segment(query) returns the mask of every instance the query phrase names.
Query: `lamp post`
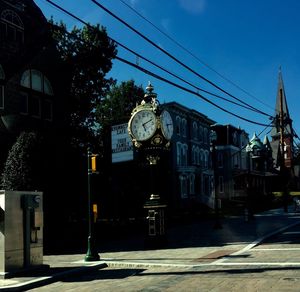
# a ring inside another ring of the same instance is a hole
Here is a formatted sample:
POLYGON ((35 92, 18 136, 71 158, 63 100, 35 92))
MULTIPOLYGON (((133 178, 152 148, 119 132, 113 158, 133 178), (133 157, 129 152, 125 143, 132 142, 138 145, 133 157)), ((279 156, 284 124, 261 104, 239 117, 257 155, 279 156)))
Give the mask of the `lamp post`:
POLYGON ((210 149, 212 157, 212 161, 214 178, 214 192, 215 198, 214 203, 215 219, 216 221, 215 222, 214 229, 221 229, 222 227, 220 220, 219 211, 219 206, 218 187, 218 178, 217 167, 216 150, 216 146, 215 146, 217 138, 217 134, 216 131, 212 130, 210 132, 210 149))
POLYGON ((94 173, 97 173, 96 168, 96 156, 98 155, 92 154, 92 153, 89 147, 88 146, 87 152, 87 156, 88 176, 87 180, 88 186, 88 248, 87 253, 85 257, 85 261, 96 261, 100 260, 100 258, 96 250, 95 244, 94 233, 94 222, 92 219, 93 215, 93 211, 91 187, 91 178, 94 173))

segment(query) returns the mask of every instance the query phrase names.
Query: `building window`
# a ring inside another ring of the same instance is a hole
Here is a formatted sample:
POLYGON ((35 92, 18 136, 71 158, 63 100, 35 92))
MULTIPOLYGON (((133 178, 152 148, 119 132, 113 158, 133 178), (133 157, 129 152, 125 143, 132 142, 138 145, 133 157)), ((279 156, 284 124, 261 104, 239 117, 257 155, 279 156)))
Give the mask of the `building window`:
POLYGON ((187 179, 185 175, 180 175, 179 178, 180 184, 180 188, 181 198, 184 199, 188 198, 187 187, 187 179))
POLYGON ((182 148, 182 164, 183 166, 187 166, 188 164, 188 147, 185 143, 182 148))
POLYGON ((196 164, 196 149, 194 145, 192 148, 192 164, 196 164))
POLYGON ((199 128, 199 138, 200 142, 203 142, 203 128, 201 125, 199 128))
POLYGON ((208 168, 209 153, 210 152, 206 151, 204 153, 204 168, 208 168))
POLYGON ((190 184, 190 194, 193 195, 195 194, 195 176, 194 174, 190 174, 189 180, 190 184))
POLYGON ((196 140, 198 140, 198 127, 196 122, 193 122, 193 138, 196 140))
POLYGON ((188 156, 188 146, 179 142, 178 141, 176 146, 177 154, 176 152, 177 160, 177 165, 180 166, 187 166, 188 156))
POLYGON ((204 128, 204 143, 206 143, 207 144, 209 139, 208 138, 208 129, 206 128, 204 128))
POLYGON ((176 131, 177 135, 180 135, 181 131, 181 119, 178 115, 176 118, 176 131))
POLYGON ((179 142, 177 142, 176 147, 176 154, 177 166, 180 166, 181 164, 181 143, 179 142))
POLYGON ((20 18, 14 11, 7 9, 2 12, 0 18, 0 35, 1 39, 18 43, 23 43, 24 41, 24 26, 20 18))
POLYGON ((21 114, 29 114, 33 117, 38 118, 43 118, 48 121, 53 121, 53 102, 50 97, 53 96, 53 91, 50 83, 46 76, 38 70, 32 69, 28 69, 22 74, 20 84, 23 88, 23 94, 21 97, 21 114))
POLYGON ((200 165, 203 169, 204 167, 204 152, 202 148, 200 151, 200 155, 199 153, 200 157, 200 165))
POLYGON ((186 137, 186 133, 187 123, 186 119, 182 119, 182 125, 181 125, 182 127, 181 131, 182 129, 182 136, 185 137, 186 137))
POLYGON ((50 83, 46 76, 43 75, 40 71, 32 69, 28 69, 22 74, 21 81, 21 86, 32 89, 32 90, 40 92, 44 94, 51 95, 53 95, 53 91, 50 83))
POLYGON ((196 164, 199 165, 200 165, 200 152, 199 147, 196 147, 195 151, 196 153, 196 164))

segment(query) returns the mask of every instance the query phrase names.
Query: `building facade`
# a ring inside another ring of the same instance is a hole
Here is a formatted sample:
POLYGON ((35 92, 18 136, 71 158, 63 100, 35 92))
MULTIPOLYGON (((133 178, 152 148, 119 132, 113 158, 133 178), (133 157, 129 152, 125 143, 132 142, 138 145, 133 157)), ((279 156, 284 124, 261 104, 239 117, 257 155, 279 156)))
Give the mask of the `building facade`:
POLYGON ((216 158, 217 186, 216 192, 218 192, 218 197, 222 200, 230 200, 241 195, 240 188, 236 184, 235 178, 247 170, 247 160, 246 147, 249 141, 248 134, 244 130, 235 127, 231 125, 224 125, 216 124, 211 127, 217 134, 216 147, 216 158))
POLYGON ((204 204, 212 207, 214 201, 212 181, 213 183, 213 173, 210 150, 210 126, 216 122, 206 116, 195 110, 190 109, 175 102, 171 102, 162 105, 162 107, 168 110, 172 118, 174 126, 174 132, 172 137, 171 144, 169 167, 172 171, 170 172, 171 180, 171 184, 169 190, 170 203, 174 209, 189 209, 199 204, 204 204))

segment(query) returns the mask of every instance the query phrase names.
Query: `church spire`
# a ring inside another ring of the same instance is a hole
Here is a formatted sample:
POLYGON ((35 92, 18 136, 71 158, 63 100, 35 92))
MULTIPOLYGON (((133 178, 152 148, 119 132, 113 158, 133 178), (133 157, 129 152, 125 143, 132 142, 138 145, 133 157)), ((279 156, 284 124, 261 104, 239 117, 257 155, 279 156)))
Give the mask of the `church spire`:
POLYGON ((279 68, 278 83, 277 94, 276 101, 274 123, 271 132, 272 141, 271 144, 273 151, 273 155, 275 154, 274 160, 277 165, 281 165, 280 160, 284 159, 284 165, 291 168, 292 158, 293 132, 292 127, 292 121, 289 113, 285 91, 281 69, 281 67, 279 68))
POLYGON ((283 79, 282 75, 281 66, 279 69, 277 92, 275 111, 275 123, 272 129, 271 134, 272 138, 280 135, 280 131, 279 126, 276 120, 276 118, 278 119, 282 110, 283 118, 285 121, 285 134, 291 134, 292 132, 292 128, 291 124, 292 122, 290 118, 285 91, 283 79))

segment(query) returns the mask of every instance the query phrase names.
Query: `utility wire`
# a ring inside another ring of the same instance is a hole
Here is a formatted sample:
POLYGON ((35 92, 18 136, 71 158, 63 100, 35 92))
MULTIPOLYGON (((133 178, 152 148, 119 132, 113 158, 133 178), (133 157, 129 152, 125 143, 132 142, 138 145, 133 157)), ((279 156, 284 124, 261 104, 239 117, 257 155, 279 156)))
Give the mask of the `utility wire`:
POLYGON ((256 125, 263 126, 269 126, 269 125, 253 121, 231 112, 228 110, 222 107, 211 101, 202 95, 189 89, 164 78, 140 66, 123 58, 116 56, 116 59, 133 67, 157 79, 169 84, 182 90, 197 96, 212 105, 227 113, 240 119, 256 125))
POLYGON ((136 14, 151 25, 152 26, 158 31, 174 43, 184 51, 187 53, 202 64, 208 68, 220 77, 231 84, 232 85, 257 101, 273 110, 273 107, 265 103, 247 91, 242 88, 238 85, 222 74, 217 71, 205 62, 202 60, 196 55, 181 44, 172 37, 165 32, 134 8, 123 0, 118 0, 121 2, 136 14))
MULTIPOLYGON (((110 37, 108 37, 109 39, 128 51, 140 58, 144 60, 158 68, 166 72, 176 78, 191 86, 197 90, 204 92, 213 96, 219 98, 228 102, 244 108, 253 111, 257 113, 261 113, 260 111, 246 104, 247 105, 240 104, 236 102, 232 101, 221 96, 200 88, 187 81, 182 78, 159 65, 158 65, 152 61, 136 52, 114 39, 110 37)), ((46 1, 58 9, 69 15, 85 25, 91 29, 94 29, 90 24, 75 15, 57 4, 50 0, 44 0, 46 1)))
MULTIPOLYGON (((216 104, 197 92, 195 92, 189 89, 177 84, 162 77, 146 69, 141 67, 138 65, 131 62, 120 57, 116 56, 115 58, 120 61, 137 69, 164 82, 174 86, 184 91, 188 92, 197 96, 212 105, 227 113, 240 119, 248 122, 254 124, 262 126, 268 126, 268 125, 250 120, 234 113, 233 113, 226 109, 216 104)), ((94 29, 92 26, 78 17, 65 9, 56 4, 50 0, 45 0, 56 7, 62 11, 73 17, 80 22, 84 24, 88 27, 94 29)))
MULTIPOLYGON (((194 74, 211 85, 229 96, 254 109, 258 112, 269 117, 273 117, 272 116, 267 114, 264 112, 257 109, 246 103, 240 99, 234 96, 211 81, 206 78, 198 73, 194 70, 182 62, 167 51, 159 46, 150 39, 119 17, 112 12, 97 1, 95 0, 91 0, 91 1, 110 15, 116 19, 145 40, 153 46, 165 54, 173 60, 182 66, 186 69, 194 74)), ((51 0, 47 0, 45 1, 49 1, 51 0)))

